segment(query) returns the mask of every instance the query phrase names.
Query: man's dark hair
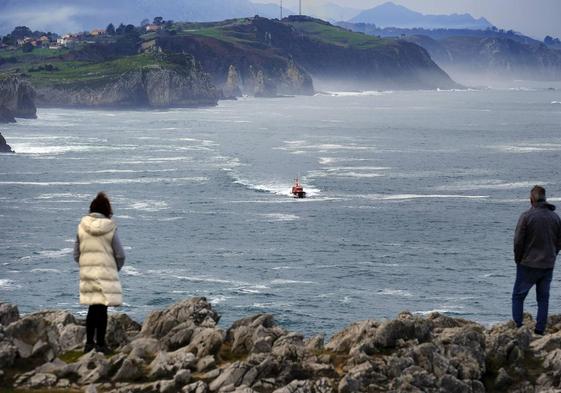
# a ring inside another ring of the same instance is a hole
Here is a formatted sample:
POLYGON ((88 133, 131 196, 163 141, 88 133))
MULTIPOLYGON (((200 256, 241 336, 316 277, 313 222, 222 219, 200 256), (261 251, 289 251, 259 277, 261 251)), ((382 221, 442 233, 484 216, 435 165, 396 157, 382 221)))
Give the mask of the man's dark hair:
POLYGON ((90 207, 90 213, 99 213, 104 215, 108 218, 112 217, 113 213, 111 204, 107 196, 103 191, 97 194, 95 199, 91 202, 90 207))
POLYGON ((541 202, 545 202, 546 200, 546 191, 544 187, 536 185, 531 191, 531 194, 533 198, 536 203, 541 202))

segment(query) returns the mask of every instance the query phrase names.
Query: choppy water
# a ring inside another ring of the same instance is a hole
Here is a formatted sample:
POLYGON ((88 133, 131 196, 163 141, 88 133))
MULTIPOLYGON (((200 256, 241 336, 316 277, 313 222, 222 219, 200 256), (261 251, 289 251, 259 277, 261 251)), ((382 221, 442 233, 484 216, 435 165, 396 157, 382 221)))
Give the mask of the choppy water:
MULTIPOLYGON (((514 273, 511 240, 518 214, 528 206, 527 195, 533 183, 545 184, 553 201, 561 201, 561 90, 507 90, 432 92, 339 93, 305 97, 222 102, 217 108, 156 111, 39 110, 39 120, 25 120, 1 130, 18 155, 0 155, 0 299, 16 303, 24 313, 48 307, 84 312, 78 301, 78 269, 71 256, 76 226, 97 191, 106 190, 112 198, 120 235, 129 257, 122 275, 126 305, 120 309, 141 320, 149 311, 191 296, 208 296, 223 315, 223 325, 253 313, 271 312, 285 327, 307 333, 332 332, 358 319, 391 317, 405 309, 420 313, 436 310, 488 323, 509 318, 510 296, 514 273), (293 178, 300 173, 311 197, 306 200, 294 200, 287 195, 293 178)), ((551 312, 561 312, 561 281, 556 274, 551 301, 551 312)))

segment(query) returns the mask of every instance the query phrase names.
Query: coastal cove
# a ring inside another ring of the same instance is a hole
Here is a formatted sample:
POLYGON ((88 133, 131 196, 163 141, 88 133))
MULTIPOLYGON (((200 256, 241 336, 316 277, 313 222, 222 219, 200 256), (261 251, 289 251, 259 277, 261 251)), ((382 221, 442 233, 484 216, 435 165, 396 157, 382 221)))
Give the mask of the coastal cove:
MULTIPOLYGON (((262 312, 273 313, 282 327, 309 335, 324 332, 330 335, 360 318, 392 318, 404 309, 420 315, 438 311, 488 324, 508 319, 510 293, 514 271, 511 241, 517 215, 526 208, 528 189, 535 183, 545 184, 554 204, 561 199, 561 187, 556 170, 561 143, 558 128, 561 121, 560 88, 525 86, 508 90, 333 92, 304 97, 223 101, 213 108, 136 111, 38 109, 38 119, 23 119, 0 130, 16 154, 0 154, 0 214, 5 230, 0 265, 0 297, 28 313, 47 308, 65 309, 80 317, 86 310, 77 304, 77 267, 71 256, 76 226, 95 193, 103 188, 113 199, 120 235, 129 257, 122 273, 126 304, 120 310, 140 322, 152 311, 190 296, 205 296, 223 316, 223 327, 245 316, 262 312), (292 179, 299 174, 311 198, 295 202, 289 195, 292 179)), ((553 283, 551 309, 556 314, 561 306, 561 284, 557 275, 553 283)))

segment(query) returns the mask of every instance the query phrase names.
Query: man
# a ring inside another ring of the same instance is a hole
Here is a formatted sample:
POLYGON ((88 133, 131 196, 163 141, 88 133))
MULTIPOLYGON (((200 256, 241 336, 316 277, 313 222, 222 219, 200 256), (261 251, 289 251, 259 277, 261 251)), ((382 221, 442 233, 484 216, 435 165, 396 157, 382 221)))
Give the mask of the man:
POLYGON ((554 211, 556 207, 546 202, 546 190, 540 186, 535 186, 531 191, 530 200, 532 207, 521 215, 516 230, 514 240, 514 247, 515 261, 517 265, 517 272, 512 297, 512 311, 514 321, 519 328, 523 323, 523 311, 524 301, 531 288, 535 285, 538 310, 536 321, 535 333, 542 336, 545 331, 548 317, 549 295, 555 261, 558 254, 561 249, 561 219, 554 211))

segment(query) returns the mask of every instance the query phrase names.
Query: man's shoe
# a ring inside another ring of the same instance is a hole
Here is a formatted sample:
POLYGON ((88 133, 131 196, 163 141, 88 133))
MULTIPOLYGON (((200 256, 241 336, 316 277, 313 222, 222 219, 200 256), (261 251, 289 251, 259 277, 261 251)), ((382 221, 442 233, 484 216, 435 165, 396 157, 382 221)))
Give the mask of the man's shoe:
POLYGON ((105 354, 103 355, 107 355, 111 354, 111 353, 110 349, 106 346, 105 345, 101 346, 102 345, 96 345, 95 348, 96 352, 99 352, 105 354))
POLYGON ((84 350, 84 353, 88 353, 92 351, 95 347, 95 343, 86 343, 84 350))
POLYGON ((541 331, 536 329, 535 331, 534 329, 534 334, 541 336, 544 336, 544 331, 541 331))

